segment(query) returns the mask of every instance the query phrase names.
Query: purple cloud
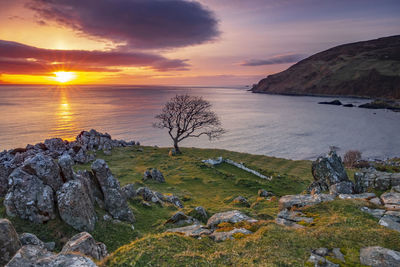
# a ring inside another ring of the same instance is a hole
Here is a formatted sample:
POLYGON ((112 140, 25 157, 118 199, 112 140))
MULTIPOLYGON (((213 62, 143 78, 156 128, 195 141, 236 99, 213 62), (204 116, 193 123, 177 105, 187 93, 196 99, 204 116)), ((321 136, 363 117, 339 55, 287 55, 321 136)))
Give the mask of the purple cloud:
POLYGON ((303 54, 287 54, 285 55, 278 55, 265 59, 254 59, 248 60, 240 64, 242 66, 255 66, 270 65, 277 64, 292 63, 297 62, 305 58, 307 56, 303 54))
POLYGON ((150 49, 159 48, 173 48, 199 44, 213 40, 219 36, 218 22, 213 13, 197 1, 175 0, 58 0, 30 0, 27 6, 36 12, 40 19, 47 21, 54 21, 64 26, 94 37, 111 40, 118 43, 125 43, 130 48, 150 49))
POLYGON ((119 67, 149 67, 160 71, 175 70, 187 70, 188 66, 186 60, 174 59, 168 59, 159 55, 149 53, 133 52, 111 51, 97 51, 75 50, 57 50, 38 48, 15 42, 0 40, 0 73, 42 75, 53 71, 56 69, 65 69, 79 71, 95 71, 114 72, 119 71, 119 67))

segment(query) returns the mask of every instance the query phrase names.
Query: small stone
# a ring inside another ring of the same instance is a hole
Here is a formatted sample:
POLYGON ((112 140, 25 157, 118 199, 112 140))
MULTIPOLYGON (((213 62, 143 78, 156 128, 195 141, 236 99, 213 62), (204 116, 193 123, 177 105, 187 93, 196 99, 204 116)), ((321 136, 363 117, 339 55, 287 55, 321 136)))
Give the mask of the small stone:
POLYGON ((45 243, 44 244, 44 248, 48 250, 49 251, 54 251, 56 243, 55 245, 55 242, 47 242, 45 243))
POLYGON ((42 247, 44 247, 44 243, 35 235, 30 233, 24 233, 19 236, 19 239, 22 245, 34 245, 42 247))
POLYGON ((210 238, 214 240, 215 242, 219 242, 224 241, 228 239, 234 239, 234 234, 238 234, 239 233, 244 235, 248 235, 253 233, 252 232, 246 229, 242 228, 236 228, 232 230, 227 232, 220 232, 214 231, 210 236, 210 238))
POLYGON ((370 203, 371 201, 371 203, 379 206, 382 205, 382 202, 380 198, 376 197, 369 200, 370 203))
POLYGON ((253 223, 258 221, 248 216, 237 210, 233 210, 231 211, 217 213, 210 217, 207 223, 207 227, 212 228, 214 228, 219 224, 223 222, 235 223, 243 221, 248 221, 246 222, 253 223))
POLYGON ((234 205, 235 204, 241 205, 243 206, 250 207, 250 205, 246 198, 242 197, 244 196, 239 196, 237 197, 233 200, 234 205))
POLYGON ((341 199, 357 199, 368 200, 376 197, 377 196, 373 193, 363 193, 361 194, 340 194, 338 197, 341 199))
POLYGON ((152 180, 161 183, 165 183, 165 179, 163 175, 160 171, 155 168, 147 170, 144 172, 143 181, 152 180))
POLYGON ((258 195, 259 197, 263 197, 267 198, 275 195, 271 192, 268 192, 268 191, 264 189, 260 189, 259 191, 258 189, 258 195))

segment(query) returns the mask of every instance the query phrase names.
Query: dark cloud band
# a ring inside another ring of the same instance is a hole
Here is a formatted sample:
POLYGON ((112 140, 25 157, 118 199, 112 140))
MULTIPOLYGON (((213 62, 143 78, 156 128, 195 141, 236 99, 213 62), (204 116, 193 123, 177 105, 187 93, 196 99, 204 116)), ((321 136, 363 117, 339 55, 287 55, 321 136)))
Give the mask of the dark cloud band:
POLYGON ((111 40, 117 43, 124 43, 130 48, 150 49, 159 48, 173 48, 199 44, 213 40, 219 36, 218 22, 213 13, 197 1, 175 0, 63 0, 30 0, 27 6, 36 12, 43 22, 54 21, 62 25, 94 37, 111 40))
POLYGON ((307 56, 303 54, 290 54, 288 55, 280 55, 274 56, 270 58, 264 59, 254 59, 248 60, 240 64, 240 65, 245 66, 255 66, 270 65, 277 64, 292 63, 297 62, 305 58, 307 56))

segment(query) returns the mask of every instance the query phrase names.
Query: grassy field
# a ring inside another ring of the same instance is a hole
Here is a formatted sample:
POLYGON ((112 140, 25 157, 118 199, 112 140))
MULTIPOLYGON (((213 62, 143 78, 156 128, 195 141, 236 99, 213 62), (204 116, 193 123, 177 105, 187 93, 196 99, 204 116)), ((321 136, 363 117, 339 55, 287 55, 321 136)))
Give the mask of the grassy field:
MULTIPOLYGON (((310 250, 319 247, 339 247, 345 255, 348 266, 357 266, 360 246, 379 245, 400 251, 400 234, 378 225, 377 220, 360 211, 360 207, 368 204, 361 201, 336 201, 306 208, 302 211, 315 218, 315 223, 307 225, 305 229, 296 230, 276 225, 273 221, 278 211, 278 198, 268 200, 257 197, 257 191, 262 188, 272 192, 278 196, 301 193, 312 181, 310 161, 295 161, 258 155, 253 155, 222 150, 189 148, 182 148, 183 155, 169 157, 167 148, 145 147, 113 148, 112 155, 108 156, 99 151, 96 158, 103 158, 122 185, 134 183, 136 187, 145 186, 165 194, 170 193, 177 195, 186 206, 181 210, 188 214, 194 207, 202 206, 211 214, 228 210, 237 209, 260 220, 253 235, 236 240, 216 243, 207 238, 197 239, 184 237, 177 234, 167 234, 163 233, 168 227, 163 224, 178 208, 167 205, 162 207, 155 204, 147 208, 138 201, 132 199, 129 203, 135 214, 137 220, 134 231, 129 224, 106 222, 99 220, 93 233, 95 239, 105 243, 112 254, 100 264, 104 266, 213 266, 217 265, 232 266, 260 265, 265 266, 303 266, 310 255, 310 250), (201 162, 202 159, 215 158, 219 156, 241 162, 265 175, 273 177, 271 181, 265 180, 227 164, 211 167, 201 162), (165 184, 142 181, 143 172, 148 168, 157 168, 163 172, 166 180, 165 184), (232 203, 233 199, 240 195, 246 197, 252 206, 246 207, 232 203)), ((57 241, 57 250, 76 232, 58 218, 44 225, 35 225, 15 218, 11 218, 18 232, 33 232, 45 241, 57 241)), ((90 169, 90 164, 76 166, 76 169, 90 169)), ((0 209, 0 216, 5 217, 3 205, 0 209)), ((101 219, 104 212, 97 208, 98 215, 101 219)))

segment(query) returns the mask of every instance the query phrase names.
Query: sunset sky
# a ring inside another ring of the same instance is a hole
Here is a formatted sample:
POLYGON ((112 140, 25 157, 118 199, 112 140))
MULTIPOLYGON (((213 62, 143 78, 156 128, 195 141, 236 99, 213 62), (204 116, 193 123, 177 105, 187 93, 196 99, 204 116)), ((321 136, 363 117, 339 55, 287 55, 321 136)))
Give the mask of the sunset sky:
POLYGON ((268 75, 285 69, 295 62, 312 54, 340 44, 400 34, 400 0, 338 0, 334 1, 312 0, 201 0, 193 1, 171 0, 0 0, 0 83, 36 83, 107 84, 208 85, 249 85, 268 75))

